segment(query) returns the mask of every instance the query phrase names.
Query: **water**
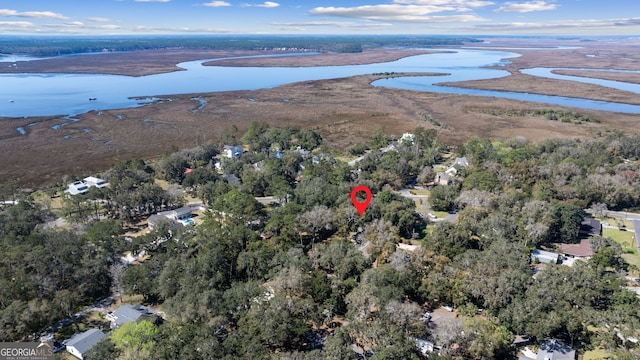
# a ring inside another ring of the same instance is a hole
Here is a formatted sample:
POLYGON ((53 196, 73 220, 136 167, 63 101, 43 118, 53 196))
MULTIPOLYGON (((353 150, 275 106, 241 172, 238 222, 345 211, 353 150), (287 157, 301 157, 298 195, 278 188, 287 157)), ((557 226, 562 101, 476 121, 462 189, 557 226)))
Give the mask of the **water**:
MULTIPOLYGON (((551 104, 634 113, 640 113, 640 106, 611 103, 561 97, 438 86, 435 83, 497 78, 507 76, 508 71, 484 68, 483 66, 504 64, 510 58, 520 56, 515 53, 491 50, 475 50, 463 49, 452 52, 447 48, 448 53, 429 54, 414 56, 387 63, 345 66, 309 67, 234 67, 202 66, 208 60, 193 61, 177 64, 186 71, 138 77, 94 74, 0 74, 0 116, 11 117, 64 115, 74 115, 91 111, 132 107, 165 99, 154 97, 159 95, 200 93, 268 88, 295 82, 326 79, 387 72, 434 72, 451 74, 446 76, 424 77, 405 77, 376 81, 374 85, 424 91, 486 96, 544 102, 551 104)), ((621 83, 589 78, 589 82, 617 88, 621 83)), ((563 76, 567 79, 585 82, 584 78, 563 76)), ((539 76, 561 76, 540 71, 539 76)))

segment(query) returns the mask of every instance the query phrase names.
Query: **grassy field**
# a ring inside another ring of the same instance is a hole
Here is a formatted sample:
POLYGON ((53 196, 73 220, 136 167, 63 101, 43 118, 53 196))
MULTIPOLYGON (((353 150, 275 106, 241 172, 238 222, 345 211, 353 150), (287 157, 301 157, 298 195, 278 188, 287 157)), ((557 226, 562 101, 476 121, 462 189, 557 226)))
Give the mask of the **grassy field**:
MULTIPOLYGON (((624 253, 622 255, 626 262, 640 269, 640 255, 637 250, 637 241, 635 238, 635 232, 632 221, 625 221, 625 226, 628 231, 622 231, 615 229, 603 228, 603 236, 612 239, 622 247, 624 253)), ((613 224, 616 222, 610 220, 609 223, 613 224)))
POLYGON ((602 349, 597 349, 589 351, 588 351, 583 355, 580 357, 579 355, 579 359, 584 360, 600 360, 609 359, 612 357, 609 353, 602 349))
POLYGON ((430 190, 418 189, 413 189, 409 191, 410 194, 415 195, 419 195, 430 196, 431 192, 430 190))
POLYGON ((633 251, 633 254, 638 254, 637 249, 635 237, 633 229, 627 229, 627 231, 622 231, 615 229, 604 228, 603 231, 603 236, 610 238, 620 244, 624 251, 633 251))

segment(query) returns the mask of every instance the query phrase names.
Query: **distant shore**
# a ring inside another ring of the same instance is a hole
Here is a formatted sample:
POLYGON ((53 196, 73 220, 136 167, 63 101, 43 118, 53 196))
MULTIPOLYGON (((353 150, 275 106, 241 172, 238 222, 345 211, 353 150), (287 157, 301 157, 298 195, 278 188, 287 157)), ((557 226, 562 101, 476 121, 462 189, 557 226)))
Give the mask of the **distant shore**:
POLYGON ((326 66, 359 65, 393 61, 406 57, 434 52, 427 50, 399 50, 379 49, 377 50, 367 50, 360 53, 326 53, 293 57, 289 56, 249 59, 226 59, 227 58, 263 55, 285 55, 292 52, 278 51, 210 50, 145 50, 109 53, 101 53, 72 56, 57 57, 38 60, 16 62, 16 66, 8 66, 0 67, 0 74, 23 73, 57 73, 100 74, 134 76, 141 76, 179 71, 183 70, 175 65, 182 62, 211 59, 225 59, 204 64, 219 66, 326 66))
MULTIPOLYGON (((171 102, 160 102, 136 108, 94 111, 76 116, 80 119, 55 131, 52 127, 69 121, 60 116, 19 118, 0 118, 0 152, 7 154, 0 169, 0 182, 16 178, 21 184, 36 185, 62 182, 70 175, 85 176, 105 169, 117 162, 137 158, 156 158, 173 146, 188 148, 207 141, 221 143, 223 129, 236 125, 242 132, 253 121, 265 122, 275 126, 287 125, 313 129, 321 134, 329 147, 344 150, 355 144, 368 142, 377 127, 384 127, 386 132, 399 135, 418 126, 436 129, 442 142, 453 145, 461 144, 472 136, 500 139, 521 136, 533 141, 551 138, 595 137, 604 132, 615 129, 627 132, 640 132, 637 115, 578 109, 539 103, 475 96, 430 93, 370 86, 371 82, 389 75, 365 75, 346 78, 299 82, 268 89, 198 94, 170 95, 171 102), (548 108, 579 112, 600 121, 600 123, 565 123, 531 115, 512 117, 505 114, 509 110, 532 110, 548 108)), ((559 41, 545 46, 582 46, 578 49, 504 50, 521 53, 521 57, 509 59, 512 63, 500 68, 515 74, 505 78, 452 85, 548 94, 637 103, 637 95, 593 85, 561 80, 534 78, 519 73, 519 69, 533 67, 571 67, 640 70, 640 54, 632 52, 640 42, 631 40, 620 44, 590 42, 585 44, 559 41)), ((185 61, 276 53, 275 52, 235 51, 146 50, 59 58, 19 63, 15 69, 8 67, 0 68, 0 73, 49 72, 96 73, 138 76, 181 70, 175 64, 185 61)), ((215 62, 215 65, 238 66, 318 66, 363 64, 388 61, 429 52, 380 49, 351 54, 327 54, 290 57, 227 60, 215 62)), ((487 47, 516 46, 513 42, 493 40, 487 47)), ((609 75, 600 72, 592 75, 602 78, 609 75)), ((520 43, 521 47, 541 45, 520 43)))

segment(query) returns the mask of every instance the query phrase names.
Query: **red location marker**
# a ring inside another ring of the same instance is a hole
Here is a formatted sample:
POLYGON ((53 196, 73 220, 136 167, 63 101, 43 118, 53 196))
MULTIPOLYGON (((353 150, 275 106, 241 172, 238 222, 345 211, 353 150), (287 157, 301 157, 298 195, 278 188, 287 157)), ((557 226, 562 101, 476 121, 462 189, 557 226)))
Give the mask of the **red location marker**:
POLYGON ((361 216, 363 215, 370 202, 372 198, 372 194, 369 188, 362 185, 354 187, 351 193, 351 199, 354 206, 357 210, 361 216), (364 202, 358 202, 356 196, 359 191, 365 192, 367 196, 364 202))

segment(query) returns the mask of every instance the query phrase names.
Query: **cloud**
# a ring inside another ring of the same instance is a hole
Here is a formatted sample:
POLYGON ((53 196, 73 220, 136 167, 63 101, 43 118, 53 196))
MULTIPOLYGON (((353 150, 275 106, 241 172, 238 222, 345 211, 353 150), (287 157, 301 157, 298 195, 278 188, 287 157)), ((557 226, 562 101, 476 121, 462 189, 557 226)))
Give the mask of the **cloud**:
POLYGON ((255 5, 256 7, 271 8, 279 7, 280 5, 279 3, 268 1, 267 1, 262 4, 256 5, 255 5))
POLYGON ((231 6, 231 4, 225 1, 217 0, 215 1, 210 1, 212 2, 202 4, 203 6, 212 7, 226 7, 231 6))
POLYGON ((172 1, 170 0, 133 0, 136 2, 155 2, 166 3, 172 1))
POLYGON ((7 9, 0 9, 0 16, 9 17, 14 17, 37 18, 47 18, 65 20, 69 18, 64 15, 48 11, 39 11, 19 12, 15 10, 7 9))
POLYGON ((498 12, 516 12, 523 13, 528 12, 549 10, 553 10, 557 8, 557 4, 550 4, 545 1, 533 1, 529 2, 523 3, 518 3, 508 2, 504 5, 493 11, 498 12))
POLYGON ((15 22, 9 21, 0 21, 0 26, 5 27, 27 28, 37 26, 33 23, 24 21, 13 21, 15 22))
POLYGON ((316 7, 309 12, 313 15, 366 19, 378 21, 389 21, 422 23, 441 22, 462 22, 485 21, 485 19, 476 15, 460 15, 426 16, 430 14, 448 11, 459 11, 458 8, 451 6, 385 4, 381 5, 367 5, 347 8, 347 7, 316 7))
POLYGON ((89 21, 94 22, 107 22, 111 21, 111 19, 99 17, 91 17, 86 19, 89 21))
POLYGON ((395 0, 392 2, 396 4, 419 5, 447 6, 453 6, 467 8, 476 8, 483 7, 495 4, 495 3, 491 1, 471 0, 395 0))
POLYGON ((275 8, 280 6, 280 4, 275 2, 267 1, 261 4, 254 4, 244 3, 239 6, 243 7, 254 7, 271 8, 275 8))
POLYGON ((500 23, 491 23, 474 25, 473 30, 506 31, 542 31, 546 30, 555 31, 561 29, 595 30, 604 28, 609 29, 619 27, 640 26, 640 18, 626 18, 622 19, 606 19, 568 20, 548 22, 522 22, 500 23))

